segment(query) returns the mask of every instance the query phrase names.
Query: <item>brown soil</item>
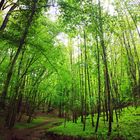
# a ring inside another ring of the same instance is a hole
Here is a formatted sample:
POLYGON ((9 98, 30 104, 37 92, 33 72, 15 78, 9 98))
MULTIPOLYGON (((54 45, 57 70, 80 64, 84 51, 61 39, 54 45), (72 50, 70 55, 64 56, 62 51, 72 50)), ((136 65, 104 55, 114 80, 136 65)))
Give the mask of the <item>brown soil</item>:
MULTIPOLYGON (((59 124, 60 123, 61 123, 59 118, 52 116, 49 117, 46 117, 46 121, 36 126, 30 128, 20 129, 12 128, 14 129, 7 129, 3 127, 0 127, 0 136, 2 136, 2 140, 38 140, 42 139, 45 135, 47 128, 46 128, 48 124, 49 126, 47 127, 49 128, 59 124), (49 125, 50 123, 52 125, 49 125)), ((40 117, 44 116, 42 113, 41 116, 39 115, 40 117)), ((47 140, 49 140, 48 138, 47 140)))
POLYGON ((44 134, 45 130, 42 129, 43 126, 48 124, 48 122, 45 122, 37 126, 30 128, 20 130, 22 129, 14 129, 9 132, 7 136, 6 134, 5 140, 39 140, 45 133, 44 134))

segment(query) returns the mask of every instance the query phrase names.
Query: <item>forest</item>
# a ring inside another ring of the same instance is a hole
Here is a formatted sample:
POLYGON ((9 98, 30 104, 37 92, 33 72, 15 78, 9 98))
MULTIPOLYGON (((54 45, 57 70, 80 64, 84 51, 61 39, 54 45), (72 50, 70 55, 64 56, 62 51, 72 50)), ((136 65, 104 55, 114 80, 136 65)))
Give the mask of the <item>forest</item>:
POLYGON ((140 140, 140 0, 0 0, 0 140, 140 140))

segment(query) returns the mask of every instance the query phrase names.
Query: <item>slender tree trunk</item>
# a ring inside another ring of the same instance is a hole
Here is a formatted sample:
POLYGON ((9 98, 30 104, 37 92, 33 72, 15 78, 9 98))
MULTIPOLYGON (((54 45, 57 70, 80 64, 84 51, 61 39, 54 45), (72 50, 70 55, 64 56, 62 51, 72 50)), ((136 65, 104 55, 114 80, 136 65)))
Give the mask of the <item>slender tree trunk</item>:
POLYGON ((84 79, 85 83, 85 87, 84 100, 84 118, 83 131, 85 131, 86 123, 87 109, 87 64, 88 66, 87 61, 87 49, 86 38, 86 34, 84 29, 84 40, 85 54, 85 60, 84 73, 84 77, 85 75, 84 79))
POLYGON ((99 131, 98 130, 99 121, 101 108, 101 98, 100 100, 101 96, 100 98, 101 87, 101 83, 100 72, 100 53, 98 44, 98 40, 96 36, 97 48, 97 61, 98 75, 98 112, 96 125, 95 132, 99 131))
POLYGON ((6 15, 4 20, 0 28, 0 31, 3 31, 6 27, 9 20, 9 18, 14 9, 18 6, 17 5, 15 2, 7 13, 7 15, 6 15))
POLYGON ((81 123, 83 123, 84 109, 84 97, 83 92, 84 92, 83 88, 84 84, 83 77, 84 73, 83 64, 83 51, 81 48, 81 52, 80 59, 81 65, 79 66, 79 70, 80 84, 80 93, 81 107, 81 111, 80 109, 81 117, 81 123))
POLYGON ((106 48, 104 41, 103 32, 103 31, 102 16, 100 2, 100 0, 99 1, 99 5, 98 3, 99 7, 99 31, 100 43, 102 48, 103 56, 103 61, 105 69, 105 83, 106 89, 105 93, 106 91, 108 98, 108 106, 109 118, 109 122, 108 135, 110 136, 112 129, 112 112, 111 107, 112 109, 111 102, 110 87, 110 81, 108 69, 107 59, 106 48))
POLYGON ((2 10, 2 8, 5 2, 5 0, 1 0, 0 5, 0 10, 2 10))

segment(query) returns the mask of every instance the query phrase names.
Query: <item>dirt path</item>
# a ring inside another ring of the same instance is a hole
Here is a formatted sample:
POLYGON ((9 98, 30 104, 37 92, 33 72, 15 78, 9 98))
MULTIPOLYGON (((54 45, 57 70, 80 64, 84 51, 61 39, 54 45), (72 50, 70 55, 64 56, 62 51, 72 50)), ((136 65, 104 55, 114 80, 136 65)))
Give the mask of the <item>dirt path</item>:
POLYGON ((4 136, 4 140, 40 140, 45 136, 45 132, 46 132, 48 128, 53 127, 62 123, 59 118, 47 118, 46 121, 40 124, 30 128, 18 129, 14 129, 5 131, 4 134, 5 132, 4 136))

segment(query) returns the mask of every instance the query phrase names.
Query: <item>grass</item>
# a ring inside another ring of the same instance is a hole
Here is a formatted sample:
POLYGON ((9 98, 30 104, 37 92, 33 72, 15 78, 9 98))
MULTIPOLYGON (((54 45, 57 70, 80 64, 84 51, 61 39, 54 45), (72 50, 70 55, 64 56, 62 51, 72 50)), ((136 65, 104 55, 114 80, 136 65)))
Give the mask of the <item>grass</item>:
POLYGON ((47 129, 53 126, 55 126, 56 123, 60 123, 63 122, 62 118, 60 118, 52 116, 47 116, 45 117, 37 117, 31 121, 31 123, 20 122, 16 123, 14 128, 20 129, 29 128, 30 128, 40 125, 41 123, 48 122, 47 124, 42 126, 43 129, 47 129))
MULTIPOLYGON (((136 107, 127 107, 129 108, 124 108, 121 114, 121 116, 119 120, 119 127, 117 127, 117 125, 115 117, 114 116, 113 129, 111 136, 111 138, 120 136, 127 140, 140 140, 140 107, 134 108, 136 107)), ((49 132, 52 132, 56 134, 62 135, 73 136, 77 137, 88 138, 95 137, 99 139, 103 139, 107 140, 108 139, 107 135, 108 129, 108 122, 104 123, 102 117, 100 117, 100 121, 99 128, 97 134, 95 134, 95 126, 94 129, 91 125, 91 119, 89 115, 87 121, 86 125, 86 129, 87 130, 83 131, 83 125, 80 121, 80 118, 79 118, 77 123, 72 123, 71 121, 67 122, 65 129, 63 124, 59 126, 55 127, 49 129, 49 132)), ((94 120, 96 124, 96 121, 97 115, 96 117, 96 114, 94 120)))
POLYGON ((16 123, 15 127, 13 128, 21 129, 25 128, 29 128, 34 127, 46 121, 46 117, 38 117, 34 119, 33 119, 31 123, 20 122, 16 123))
POLYGON ((119 130, 120 134, 124 136, 126 139, 133 140, 140 140, 140 107, 136 108, 134 107, 127 107, 129 108, 125 108, 123 111, 122 117, 120 119, 120 125, 119 130))

